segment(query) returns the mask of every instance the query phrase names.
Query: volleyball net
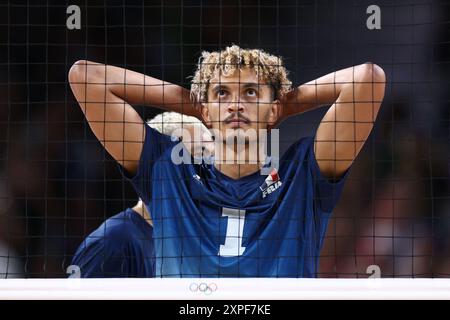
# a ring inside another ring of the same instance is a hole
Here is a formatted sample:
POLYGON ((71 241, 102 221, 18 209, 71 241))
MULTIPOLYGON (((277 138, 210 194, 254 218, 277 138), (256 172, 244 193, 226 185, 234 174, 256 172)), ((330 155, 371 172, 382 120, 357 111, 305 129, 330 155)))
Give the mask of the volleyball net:
MULTIPOLYGON (((77 249, 92 232, 98 231, 89 241, 97 240, 108 226, 103 223, 109 219, 111 225, 134 219, 118 214, 134 207, 142 197, 119 172, 117 163, 96 138, 85 116, 88 107, 81 108, 69 80, 69 72, 76 61, 85 60, 134 71, 190 90, 201 53, 219 51, 234 44, 282 56, 293 88, 334 71, 371 61, 382 67, 386 75, 385 93, 373 130, 353 164, 337 202, 323 226, 321 217, 305 217, 285 221, 277 215, 271 223, 270 215, 261 222, 258 210, 265 210, 265 198, 252 199, 252 206, 224 208, 216 214, 205 209, 195 222, 202 232, 191 235, 189 227, 171 229, 168 220, 179 226, 192 218, 192 212, 186 212, 186 203, 204 205, 200 190, 210 190, 217 182, 228 186, 222 201, 233 194, 240 199, 252 188, 259 190, 261 185, 234 185, 227 175, 210 168, 215 176, 179 176, 166 185, 169 174, 160 162, 154 177, 165 187, 152 192, 153 199, 144 199, 144 208, 150 212, 153 225, 139 224, 142 244, 138 247, 149 254, 136 258, 136 252, 116 254, 103 265, 104 276, 109 276, 108 262, 124 271, 136 259, 135 269, 155 268, 157 276, 201 276, 201 270, 208 270, 208 260, 217 266, 236 258, 234 272, 228 273, 215 269, 203 276, 249 276, 243 270, 251 265, 244 254, 254 254, 255 275, 275 277, 304 276, 304 271, 281 273, 263 271, 273 257, 253 249, 251 243, 290 248, 305 240, 305 225, 316 229, 307 237, 313 237, 319 253, 299 245, 296 257, 286 252, 278 254, 275 268, 307 259, 314 260, 312 274, 320 278, 441 278, 450 275, 450 257, 449 100, 450 3, 443 1, 380 1, 374 6, 370 2, 278 1, 82 1, 72 4, 55 1, 10 1, 0 4, 0 84, 1 157, 0 171, 0 277, 5 278, 67 278, 84 272, 72 262, 77 249), (177 196, 167 199, 168 184, 175 190, 187 180, 192 199, 177 196), (264 235, 267 225, 279 223, 281 230, 291 230, 289 237, 264 235), (181 215, 158 211, 163 202, 183 208, 181 215), (215 256, 202 256, 203 248, 217 245, 215 256), (155 247, 144 233, 154 227, 155 247), (199 263, 198 269, 190 275, 189 263, 199 263), (202 187, 192 187, 197 178, 202 187), (171 274, 170 263, 178 264, 171 274), (197 242, 195 250, 188 247, 197 242)), ((279 126, 278 146, 280 158, 302 137, 314 136, 329 106, 290 117, 279 126)), ((190 125, 194 120, 172 115, 162 116, 162 108, 132 105, 141 118, 157 131, 170 135, 170 131, 190 125)), ((262 195, 281 190, 290 178, 267 174, 271 179, 262 178, 262 195)), ((104 82, 88 81, 85 73, 83 104, 89 104, 89 91, 108 81, 104 70, 104 82)), ((126 231, 117 231, 117 239, 104 238, 103 250, 130 239, 126 231)), ((243 108, 251 108, 252 93, 245 93, 249 101, 243 101, 243 108)), ((170 85, 161 90, 166 99, 170 94, 170 85)), ((180 90, 181 112, 187 107, 180 90)), ((99 257, 107 254, 102 251, 89 254, 99 257)), ((289 207, 280 200, 275 207, 289 207)), ((123 124, 119 122, 117 132, 125 130, 123 124)))

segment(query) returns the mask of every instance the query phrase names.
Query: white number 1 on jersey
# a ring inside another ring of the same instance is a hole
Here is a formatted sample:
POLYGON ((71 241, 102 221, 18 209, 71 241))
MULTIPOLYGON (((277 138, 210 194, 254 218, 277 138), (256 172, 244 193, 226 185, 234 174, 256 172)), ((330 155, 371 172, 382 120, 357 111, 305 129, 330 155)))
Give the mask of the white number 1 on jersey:
POLYGON ((229 257, 242 255, 246 249, 242 245, 242 238, 244 226, 245 218, 245 210, 234 209, 228 208, 222 208, 222 216, 228 217, 227 222, 226 235, 225 244, 220 245, 219 255, 229 257))

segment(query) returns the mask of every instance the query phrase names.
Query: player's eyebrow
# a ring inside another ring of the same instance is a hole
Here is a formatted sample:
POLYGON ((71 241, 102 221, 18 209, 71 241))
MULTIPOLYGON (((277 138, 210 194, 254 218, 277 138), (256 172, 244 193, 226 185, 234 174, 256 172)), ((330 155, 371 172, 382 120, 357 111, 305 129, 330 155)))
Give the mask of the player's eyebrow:
POLYGON ((246 83, 243 85, 243 89, 246 89, 251 87, 252 88, 260 88, 258 87, 262 85, 261 84, 255 83, 246 83))
MULTIPOLYGON (((222 89, 230 89, 227 85, 223 84, 217 84, 213 86, 212 89, 213 92, 216 92, 222 89)), ((242 88, 245 89, 249 88, 249 87, 253 88, 257 88, 262 85, 261 84, 255 83, 247 83, 243 84, 242 88)))
POLYGON ((212 89, 213 92, 216 92, 222 89, 229 89, 229 87, 223 84, 217 84, 213 86, 212 89))

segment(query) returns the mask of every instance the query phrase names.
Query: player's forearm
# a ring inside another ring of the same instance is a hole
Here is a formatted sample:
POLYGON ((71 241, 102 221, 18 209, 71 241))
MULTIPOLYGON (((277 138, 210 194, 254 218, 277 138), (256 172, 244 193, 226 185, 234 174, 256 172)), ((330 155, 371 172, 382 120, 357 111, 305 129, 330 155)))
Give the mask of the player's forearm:
POLYGON ((106 83, 105 78, 105 66, 103 65, 84 62, 77 62, 71 69, 69 73, 69 80, 71 88, 94 134, 111 156, 127 170, 131 173, 135 172, 141 152, 144 136, 144 131, 143 120, 132 106, 112 92, 106 83))
MULTIPOLYGON (((283 116, 286 117, 318 108, 326 105, 330 105, 336 102, 343 95, 348 96, 349 92, 357 92, 360 84, 364 83, 377 85, 384 82, 385 78, 383 70, 377 65, 370 63, 363 64, 333 72, 301 85, 286 96, 283 102, 283 116)), ((355 99, 359 98, 355 95, 355 99)))
MULTIPOLYGON (((83 60, 76 62, 70 70, 69 77, 72 83, 91 85, 90 90, 97 90, 102 93, 106 90, 125 102, 132 104, 154 106, 170 111, 178 112, 189 115, 198 116, 198 112, 194 107, 190 100, 189 91, 183 87, 148 76, 143 74, 118 67, 83 60), (100 87, 104 84, 104 88, 100 87)), ((99 99, 102 99, 104 95, 99 95, 99 99)))

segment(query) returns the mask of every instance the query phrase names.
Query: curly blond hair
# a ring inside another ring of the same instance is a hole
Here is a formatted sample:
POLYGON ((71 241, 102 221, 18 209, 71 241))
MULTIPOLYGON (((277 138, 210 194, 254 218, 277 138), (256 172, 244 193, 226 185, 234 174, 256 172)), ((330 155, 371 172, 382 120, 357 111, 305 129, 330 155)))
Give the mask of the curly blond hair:
POLYGON ((275 89, 275 98, 279 98, 291 90, 292 83, 288 78, 288 72, 283 64, 283 58, 269 54, 260 49, 243 49, 236 45, 233 45, 221 51, 210 52, 204 51, 199 59, 196 72, 191 81, 191 88, 190 92, 192 101, 206 102, 207 98, 207 92, 210 81, 220 72, 220 76, 229 76, 234 73, 238 66, 240 70, 244 67, 249 67, 255 70, 258 78, 268 82, 275 89))

